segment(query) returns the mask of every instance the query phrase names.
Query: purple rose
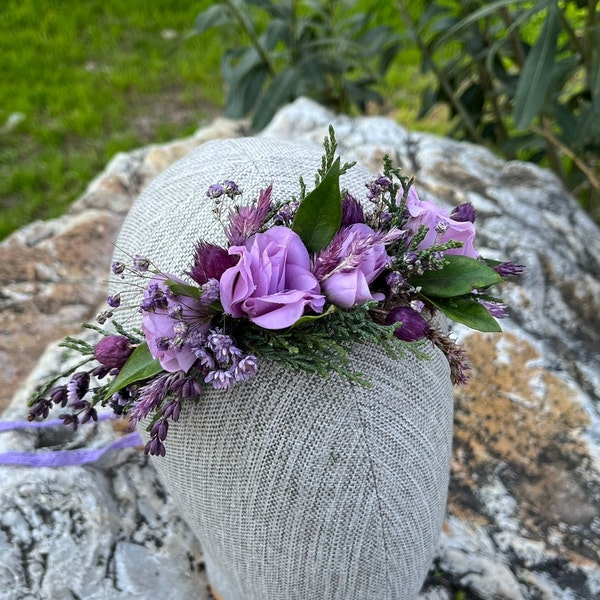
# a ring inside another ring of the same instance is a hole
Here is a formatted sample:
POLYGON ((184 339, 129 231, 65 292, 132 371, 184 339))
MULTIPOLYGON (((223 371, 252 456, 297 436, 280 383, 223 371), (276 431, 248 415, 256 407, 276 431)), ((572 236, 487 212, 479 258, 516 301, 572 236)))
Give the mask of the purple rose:
POLYGON ((258 233, 250 237, 243 246, 231 246, 228 253, 240 256, 238 263, 224 272, 220 280, 221 302, 226 313, 236 317, 246 317, 261 327, 268 329, 281 329, 292 325, 302 316, 307 307, 316 312, 322 312, 325 300, 321 293, 317 280, 310 270, 310 258, 306 248, 297 234, 285 227, 274 227, 263 233, 258 233))
POLYGON ((152 356, 159 361, 164 370, 170 372, 182 371, 187 372, 195 362, 197 358, 192 349, 193 343, 199 334, 206 333, 210 326, 207 320, 206 307, 191 297, 174 295, 165 284, 165 278, 184 284, 186 283, 173 275, 161 274, 153 278, 144 293, 144 299, 142 303, 142 330, 152 356))
POLYGON ((421 201, 415 189, 411 187, 407 196, 406 205, 409 217, 405 225, 406 229, 416 234, 420 226, 423 225, 429 228, 426 236, 419 244, 417 249, 421 250, 452 240, 463 242, 463 247, 447 249, 444 253, 451 254, 463 255, 473 258, 478 258, 478 253, 474 247, 473 242, 475 235, 475 227, 471 221, 458 221, 452 218, 446 210, 429 201, 421 201))
POLYGON ((340 231, 333 240, 331 246, 338 261, 336 265, 323 278, 321 282, 322 288, 328 301, 335 305, 347 308, 374 300, 384 300, 383 294, 372 294, 369 286, 391 261, 381 240, 381 236, 368 226, 361 223, 356 223, 340 231))

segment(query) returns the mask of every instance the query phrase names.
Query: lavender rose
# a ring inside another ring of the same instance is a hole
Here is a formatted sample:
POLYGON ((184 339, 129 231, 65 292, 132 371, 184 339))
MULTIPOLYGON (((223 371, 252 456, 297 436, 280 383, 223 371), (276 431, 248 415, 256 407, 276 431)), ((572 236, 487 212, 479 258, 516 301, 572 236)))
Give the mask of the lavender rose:
POLYGON ((297 234, 290 229, 283 227, 274 227, 263 233, 258 233, 250 237, 243 246, 231 246, 228 253, 239 256, 238 263, 224 272, 220 280, 221 301, 225 312, 235 317, 246 317, 261 327, 268 329, 281 329, 293 325, 304 313, 307 307, 316 312, 322 312, 325 300, 316 278, 310 271, 310 258, 306 248, 297 234))
POLYGON ((346 308, 363 304, 368 301, 384 299, 384 295, 378 293, 372 294, 369 286, 391 261, 389 257, 379 235, 367 225, 360 223, 356 223, 340 231, 331 243, 331 248, 325 251, 337 258, 337 264, 321 279, 321 285, 328 301, 335 305, 346 308))
POLYGON ((477 259, 478 253, 474 247, 473 242, 475 235, 475 228, 472 222, 454 220, 447 211, 430 201, 421 201, 415 189, 411 187, 408 193, 406 204, 407 210, 410 216, 404 227, 415 235, 421 225, 428 227, 429 231, 416 249, 422 250, 432 246, 452 240, 463 242, 463 246, 459 248, 448 249, 444 253, 462 255, 477 259))
POLYGON ((159 361, 164 370, 170 372, 182 371, 187 372, 197 359, 192 347, 195 334, 200 335, 206 333, 210 326, 207 319, 207 310, 205 306, 193 298, 175 295, 170 291, 165 283, 165 278, 184 284, 182 280, 172 275, 162 274, 153 278, 144 293, 144 298, 140 306, 143 314, 142 321, 142 330, 152 356, 159 361))

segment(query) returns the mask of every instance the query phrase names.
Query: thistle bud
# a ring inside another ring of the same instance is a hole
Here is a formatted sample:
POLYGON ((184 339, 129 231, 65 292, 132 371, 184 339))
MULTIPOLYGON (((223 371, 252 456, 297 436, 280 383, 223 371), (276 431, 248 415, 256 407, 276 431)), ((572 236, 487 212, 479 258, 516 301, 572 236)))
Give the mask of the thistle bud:
POLYGON ((120 369, 126 362, 133 350, 132 346, 128 339, 123 336, 117 335, 111 335, 105 337, 95 346, 94 353, 96 360, 109 369, 116 368, 120 369))

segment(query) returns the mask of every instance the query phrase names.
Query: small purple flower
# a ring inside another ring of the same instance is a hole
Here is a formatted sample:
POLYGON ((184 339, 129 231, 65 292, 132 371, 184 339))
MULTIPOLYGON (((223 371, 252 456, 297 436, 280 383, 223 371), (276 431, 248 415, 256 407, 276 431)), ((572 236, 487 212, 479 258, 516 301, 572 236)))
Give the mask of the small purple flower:
POLYGON ((228 389, 232 385, 233 381, 233 377, 232 373, 228 370, 211 370, 208 374, 204 379, 205 383, 211 383, 213 388, 216 390, 221 389, 228 389))
POLYGON ((235 257, 228 254, 227 250, 216 245, 205 242, 199 242, 195 248, 193 265, 189 273, 190 277, 200 285, 204 285, 211 279, 219 280, 224 272, 235 265, 237 261, 235 257))
POLYGON ((202 304, 207 305, 212 303, 218 300, 220 295, 220 288, 218 280, 215 278, 210 278, 206 283, 202 285, 202 294, 200 300, 202 304))
POLYGON ((258 359, 252 355, 245 355, 235 366, 233 372, 235 382, 246 381, 255 376, 258 370, 258 359))
POLYGON ((176 381, 170 388, 173 393, 178 397, 182 399, 197 399, 200 395, 202 391, 202 386, 192 377, 185 377, 176 381))
POLYGON ((104 324, 109 319, 113 316, 113 312, 109 310, 106 310, 96 315, 96 321, 100 324, 104 324))
POLYGON ((92 420, 95 422, 99 421, 98 420, 98 414, 96 409, 92 407, 88 407, 84 412, 81 418, 81 424, 84 424, 92 420))
POLYGON ((475 223, 476 213, 473 206, 470 202, 466 202, 454 208, 450 214, 450 215, 455 221, 462 222, 468 222, 475 223))
POLYGON ((409 342, 420 340, 425 337, 429 327, 424 318, 415 310, 407 306, 400 306, 391 310, 387 316, 385 322, 386 325, 392 325, 400 322, 401 324, 393 333, 398 339, 409 342))
POLYGON ((133 351, 133 347, 126 337, 119 335, 109 335, 100 340, 94 349, 94 357, 105 367, 109 369, 115 368, 120 369, 125 363, 133 351))

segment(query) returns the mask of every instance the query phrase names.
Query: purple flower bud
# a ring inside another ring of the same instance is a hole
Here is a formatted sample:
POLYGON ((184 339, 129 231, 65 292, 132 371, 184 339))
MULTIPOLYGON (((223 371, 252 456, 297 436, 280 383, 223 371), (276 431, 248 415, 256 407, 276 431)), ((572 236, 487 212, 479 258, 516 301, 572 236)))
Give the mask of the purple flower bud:
POLYGON ((475 221, 476 215, 473 205, 469 202, 461 204, 453 209, 450 215, 453 220, 460 222, 469 222, 473 223, 475 221))
POLYGON ((119 307, 121 302, 121 298, 119 293, 116 294, 112 296, 111 295, 107 296, 107 303, 110 307, 114 308, 118 308, 119 307))
POLYGON ((222 196, 224 192, 224 189, 222 185, 218 184, 212 184, 208 189, 206 193, 206 196, 212 199, 214 199, 218 198, 222 196))
POLYGON ((502 277, 507 277, 513 275, 522 275, 524 270, 524 265, 514 264, 513 262, 507 261, 508 262, 503 262, 493 267, 494 270, 502 277))
POLYGON ((79 423, 79 418, 77 415, 64 413, 64 414, 59 415, 59 418, 63 420, 63 424, 66 425, 70 425, 72 426, 74 431, 76 431, 78 427, 79 423))
POLYGON ((228 254, 227 250, 216 245, 205 242, 201 242, 195 247, 194 263, 189 274, 194 280, 201 285, 206 284, 209 279, 221 280, 220 279, 224 271, 236 265, 238 259, 234 256, 228 254))
POLYGON ((51 393, 50 392, 50 397, 51 401, 55 404, 59 404, 63 407, 67 406, 68 398, 67 386, 62 385, 53 389, 51 393))
POLYGON ((402 287, 404 283, 404 277, 400 272, 396 271, 392 271, 387 275, 386 280, 387 284, 394 293, 398 293, 402 287))
POLYGON ((401 325, 394 331, 394 335, 399 339, 408 342, 420 340, 424 337, 428 329, 428 325, 424 318, 419 313, 407 306, 403 306, 392 309, 386 318, 385 322, 388 326, 401 321, 401 325))
POLYGON ((81 419, 81 424, 84 424, 91 420, 92 420, 96 422, 98 421, 98 416, 97 411, 95 408, 91 407, 86 410, 81 419))
POLYGON ((156 438, 162 441, 166 439, 168 432, 168 421, 165 419, 158 419, 153 425, 150 432, 151 437, 156 438))
POLYGON ((90 377, 89 372, 81 371, 83 372, 78 372, 73 375, 67 386, 68 399, 73 405, 83 398, 89 389, 90 377))
POLYGON ((361 205, 355 198, 348 193, 345 193, 342 203, 342 216, 341 227, 346 227, 358 223, 364 223, 364 213, 361 205))
POLYGON ((119 261, 113 261, 111 265, 111 270, 113 274, 119 275, 123 273, 126 267, 126 266, 123 262, 119 261))
POLYGON ((101 364, 109 369, 117 368, 121 369, 133 351, 133 347, 126 337, 118 335, 111 335, 105 337, 97 343, 94 349, 94 356, 101 364))
POLYGON ((242 191, 237 184, 233 181, 229 180, 226 180, 222 182, 223 189, 225 194, 232 198, 242 194, 242 191))
POLYGON ((175 422, 177 422, 179 418, 181 410, 181 404, 179 400, 174 400, 167 403, 161 411, 162 415, 165 419, 170 418, 175 422))
POLYGON ((150 264, 150 260, 145 257, 136 254, 133 260, 133 265, 135 270, 142 272, 148 271, 150 264))
POLYGON ((28 421, 33 421, 39 417, 46 419, 52 406, 52 402, 47 399, 43 398, 39 400, 31 407, 27 417, 28 421))
POLYGON ((100 313, 96 316, 96 320, 99 324, 103 324, 109 319, 113 316, 113 312, 109 310, 107 310, 100 313))
POLYGON ((152 438, 146 445, 144 451, 145 454, 164 457, 166 452, 164 444, 157 438, 152 438))

